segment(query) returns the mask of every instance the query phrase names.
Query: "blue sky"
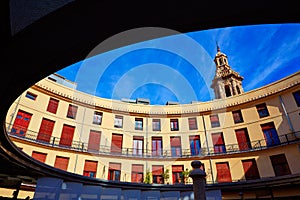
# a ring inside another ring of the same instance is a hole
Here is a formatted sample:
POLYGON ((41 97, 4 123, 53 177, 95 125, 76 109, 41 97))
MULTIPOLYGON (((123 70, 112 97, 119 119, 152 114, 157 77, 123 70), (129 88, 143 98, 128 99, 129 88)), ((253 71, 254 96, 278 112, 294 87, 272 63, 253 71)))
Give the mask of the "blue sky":
MULTIPOLYGON (((144 98, 149 99, 151 105, 165 105, 167 101, 174 101, 184 104, 194 101, 208 101, 214 99, 213 89, 209 88, 215 72, 215 65, 213 60, 217 52, 217 43, 223 53, 227 55, 229 64, 233 70, 237 71, 244 77, 243 86, 245 92, 266 85, 298 71, 300 67, 300 24, 270 24, 268 25, 257 25, 221 28, 175 35, 147 41, 120 48, 97 55, 67 67, 57 72, 68 79, 77 83, 77 90, 100 97, 119 100, 123 98, 129 99, 144 98)), ((100 43, 96 48, 102 47, 100 43)))

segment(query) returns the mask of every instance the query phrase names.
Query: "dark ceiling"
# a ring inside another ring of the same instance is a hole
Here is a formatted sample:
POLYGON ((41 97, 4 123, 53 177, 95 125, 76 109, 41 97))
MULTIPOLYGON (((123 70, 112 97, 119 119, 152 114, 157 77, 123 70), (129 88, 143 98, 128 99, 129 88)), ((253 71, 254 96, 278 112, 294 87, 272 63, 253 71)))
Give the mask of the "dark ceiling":
MULTIPOLYGON (((9 140, 6 134, 4 123, 8 109, 17 97, 24 91, 36 82, 58 70, 86 58, 93 48, 109 37, 127 30, 145 27, 158 27, 171 29, 182 33, 193 31, 232 26, 260 24, 289 23, 300 23, 299 9, 297 1, 246 0, 242 1, 171 1, 167 0, 155 1, 110 1, 88 0, 77 0, 71 1, 55 0, 55 5, 51 4, 53 9, 46 9, 49 4, 45 3, 34 7, 34 0, 29 1, 32 5, 24 4, 23 9, 27 9, 23 16, 17 16, 15 8, 20 10, 20 6, 11 6, 17 1, 0 0, 0 14, 1 36, 0 42, 2 71, 0 93, 1 100, 0 111, 3 124, 0 134, 0 163, 0 186, 9 186, 20 180, 29 182, 40 176, 64 176, 69 179, 82 179, 79 177, 70 175, 34 161, 17 149, 9 140), (37 16, 33 14, 41 7, 46 11, 37 16), (17 23, 24 17, 24 22, 17 23)), ((140 35, 129 40, 125 39, 111 46, 107 46, 94 53, 99 53, 125 45, 170 34, 160 33, 140 35)))

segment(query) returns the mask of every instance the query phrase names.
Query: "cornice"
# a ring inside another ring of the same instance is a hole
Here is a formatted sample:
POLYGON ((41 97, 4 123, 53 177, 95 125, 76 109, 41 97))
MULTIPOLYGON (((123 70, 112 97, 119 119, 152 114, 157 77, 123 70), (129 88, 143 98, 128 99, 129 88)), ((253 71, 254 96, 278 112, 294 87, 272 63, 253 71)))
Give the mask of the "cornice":
POLYGON ((218 110, 231 109, 266 98, 283 93, 299 85, 300 83, 300 72, 297 72, 280 80, 257 89, 246 92, 240 95, 237 95, 223 99, 218 99, 205 102, 199 102, 190 104, 168 105, 154 105, 132 104, 116 100, 106 99, 87 94, 64 86, 48 80, 44 79, 33 86, 31 88, 47 95, 75 104, 101 111, 134 116, 143 116, 147 117, 154 116, 164 117, 181 116, 183 115, 188 116, 192 115, 195 116, 212 112, 218 112, 218 110), (60 88, 59 90, 52 89, 54 88, 60 88), (56 84, 56 87, 52 84, 56 84), (53 88, 50 86, 53 85, 53 88))

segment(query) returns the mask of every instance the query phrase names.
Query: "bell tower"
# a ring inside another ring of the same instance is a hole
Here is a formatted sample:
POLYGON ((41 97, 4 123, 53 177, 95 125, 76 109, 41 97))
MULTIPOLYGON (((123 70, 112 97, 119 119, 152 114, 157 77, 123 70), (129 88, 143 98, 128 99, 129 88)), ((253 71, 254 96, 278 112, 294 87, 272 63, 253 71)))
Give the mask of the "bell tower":
POLYGON ((244 92, 243 90, 242 83, 243 77, 239 75, 240 74, 231 69, 230 65, 229 67, 227 56, 223 53, 220 50, 219 46, 217 44, 217 52, 215 57, 214 60, 216 67, 216 72, 213 80, 212 81, 211 88, 213 88, 215 94, 215 98, 218 99, 223 99, 231 96, 238 95, 244 92))

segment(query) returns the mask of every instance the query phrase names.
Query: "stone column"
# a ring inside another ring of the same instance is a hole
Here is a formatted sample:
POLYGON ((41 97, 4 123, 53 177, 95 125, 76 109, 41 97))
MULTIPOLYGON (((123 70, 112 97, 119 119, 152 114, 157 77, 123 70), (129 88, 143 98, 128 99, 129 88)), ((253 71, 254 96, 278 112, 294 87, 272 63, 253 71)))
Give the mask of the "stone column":
POLYGON ((190 173, 189 175, 193 180, 193 186, 194 196, 194 200, 206 200, 205 187, 205 179, 206 173, 202 170, 200 168, 202 164, 200 161, 196 160, 191 162, 191 167, 192 165, 193 169, 190 173))

